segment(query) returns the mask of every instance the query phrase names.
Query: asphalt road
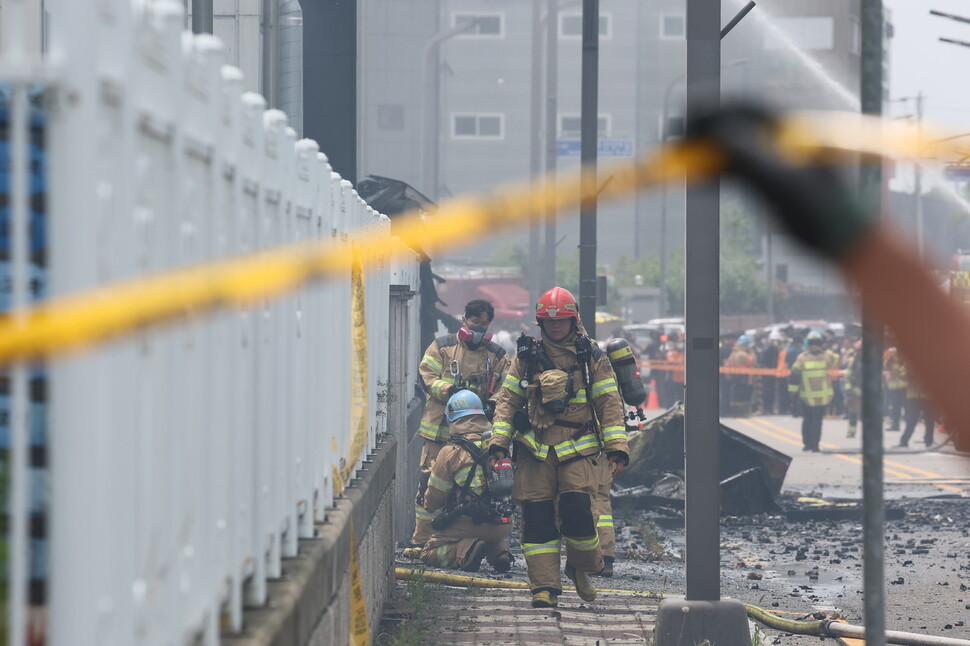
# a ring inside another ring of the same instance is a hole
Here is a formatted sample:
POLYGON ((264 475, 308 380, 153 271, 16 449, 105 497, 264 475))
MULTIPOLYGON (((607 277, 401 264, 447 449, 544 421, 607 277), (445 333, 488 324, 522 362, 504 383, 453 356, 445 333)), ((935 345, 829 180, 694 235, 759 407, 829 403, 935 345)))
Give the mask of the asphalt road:
MULTIPOLYGON (((846 438, 847 422, 840 419, 825 419, 820 453, 802 452, 799 419, 788 416, 761 417, 723 419, 722 423, 793 457, 783 488, 783 502, 789 506, 819 505, 816 519, 794 521, 784 514, 722 519, 722 595, 799 616, 812 612, 839 613, 851 624, 865 624, 862 573, 862 520, 840 518, 840 505, 850 505, 862 498, 861 432, 854 438, 846 438), (797 502, 807 497, 818 502, 797 502)), ((899 432, 884 432, 884 492, 887 517, 884 548, 886 629, 970 640, 970 487, 970 456, 956 454, 944 434, 936 433, 933 450, 923 449, 921 425, 917 431, 919 449, 897 449, 899 432)), ((816 643, 819 638, 793 636, 769 630, 765 632, 775 643, 796 644, 816 643)), ((676 527, 669 534, 676 539, 676 527)))

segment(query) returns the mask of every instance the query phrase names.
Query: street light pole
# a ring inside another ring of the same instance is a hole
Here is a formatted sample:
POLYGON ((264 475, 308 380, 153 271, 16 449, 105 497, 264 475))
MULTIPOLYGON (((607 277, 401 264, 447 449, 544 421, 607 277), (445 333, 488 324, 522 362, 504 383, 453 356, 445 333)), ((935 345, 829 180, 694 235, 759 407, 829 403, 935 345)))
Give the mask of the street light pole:
MULTIPOLYGON (((914 189, 917 229, 917 242, 919 258, 924 259, 924 220, 922 190, 922 167, 919 159, 914 159, 914 189)), ((921 142, 922 140, 923 95, 920 91, 916 97, 916 114, 918 137, 921 142)))
POLYGON ((581 182, 584 195, 589 196, 582 200, 580 207, 580 312, 586 316, 584 324, 591 337, 596 338, 596 326, 595 315, 597 299, 596 262, 597 230, 597 199, 595 195, 597 164, 598 130, 598 77, 599 45, 599 0, 584 0, 582 18, 582 79, 581 102, 581 182))

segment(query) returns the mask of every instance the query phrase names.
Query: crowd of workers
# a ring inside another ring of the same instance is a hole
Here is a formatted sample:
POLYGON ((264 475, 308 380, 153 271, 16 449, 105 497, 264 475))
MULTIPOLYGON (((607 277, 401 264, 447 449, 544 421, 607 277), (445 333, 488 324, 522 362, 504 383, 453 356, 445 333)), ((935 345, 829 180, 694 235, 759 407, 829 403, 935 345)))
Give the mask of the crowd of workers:
MULTIPOLYGON (((719 362, 720 368, 719 408, 721 417, 746 417, 754 415, 787 415, 804 418, 804 451, 817 451, 822 418, 847 419, 846 438, 856 437, 860 417, 861 377, 858 360, 862 341, 858 335, 839 336, 832 328, 817 329, 789 326, 737 334, 722 334, 719 343, 719 362)), ((923 443, 928 447, 933 445, 937 418, 928 400, 909 378, 907 368, 891 339, 887 339, 883 360, 884 412, 887 432, 903 431, 896 448, 907 448, 920 420, 925 424, 923 443)), ((651 334, 644 348, 634 348, 647 363, 660 406, 666 409, 684 398, 684 344, 682 331, 664 335, 659 331, 651 334)))

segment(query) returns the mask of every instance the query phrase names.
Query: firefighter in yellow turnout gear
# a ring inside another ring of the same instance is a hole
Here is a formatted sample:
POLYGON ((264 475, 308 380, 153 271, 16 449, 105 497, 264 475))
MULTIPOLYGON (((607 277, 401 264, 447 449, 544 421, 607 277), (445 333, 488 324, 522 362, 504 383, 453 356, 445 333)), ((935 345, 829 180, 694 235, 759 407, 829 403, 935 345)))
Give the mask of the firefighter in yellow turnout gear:
POLYGON ((813 331, 807 337, 808 348, 798 356, 792 367, 789 384, 789 392, 798 394, 803 404, 802 429, 803 451, 818 452, 821 438, 822 423, 826 409, 832 400, 834 393, 830 372, 838 367, 838 362, 834 355, 824 349, 823 337, 820 333, 813 331))
POLYGON ((502 376, 508 367, 509 359, 503 348, 492 341, 487 329, 494 316, 494 308, 487 300, 472 300, 466 306, 461 328, 458 333, 440 336, 427 348, 418 369, 426 390, 426 401, 418 433, 424 439, 419 466, 420 473, 419 486, 415 498, 415 528, 411 540, 411 546, 422 547, 432 534, 431 522, 434 516, 424 507, 424 496, 433 463, 438 453, 451 435, 445 415, 445 406, 450 396, 463 388, 473 391, 488 407, 490 399, 500 387, 502 376))
POLYGON ((522 504, 521 546, 527 563, 533 607, 554 607, 561 592, 560 557, 563 538, 566 545, 566 575, 575 582, 579 597, 591 602, 598 594, 588 575, 603 570, 604 563, 596 526, 597 515, 593 501, 601 481, 602 463, 607 461, 615 475, 629 462, 623 408, 609 359, 585 333, 574 296, 558 286, 545 293, 536 305, 536 317, 542 331, 541 341, 522 336, 498 398, 489 450, 491 463, 508 455, 512 443, 516 444, 513 498, 522 504))
POLYGON ((490 483, 482 439, 492 427, 485 415, 480 398, 470 390, 461 390, 449 399, 446 412, 452 434, 450 440, 440 451, 432 467, 424 502, 425 509, 430 513, 442 512, 434 522, 434 531, 421 552, 420 558, 426 565, 477 572, 484 557, 498 573, 510 570, 513 557, 505 540, 511 529, 510 513, 496 505, 498 497, 494 483, 490 483))

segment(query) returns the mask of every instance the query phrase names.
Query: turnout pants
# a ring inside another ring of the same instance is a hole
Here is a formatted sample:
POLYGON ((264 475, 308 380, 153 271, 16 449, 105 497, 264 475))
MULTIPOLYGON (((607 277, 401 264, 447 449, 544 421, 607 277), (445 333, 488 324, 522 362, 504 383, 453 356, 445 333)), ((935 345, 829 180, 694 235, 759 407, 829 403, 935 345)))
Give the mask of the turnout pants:
POLYGON ((421 452, 419 468, 420 474, 418 489, 414 500, 415 528, 411 538, 411 545, 422 546, 429 540, 434 530, 431 526, 433 514, 424 509, 424 496, 427 488, 431 470, 433 463, 444 444, 425 440, 421 452))
POLYGON ((541 462, 526 454, 518 460, 514 477, 513 498, 521 503, 522 511, 521 543, 527 566, 532 594, 545 590, 561 594, 560 560, 561 542, 566 542, 566 562, 578 570, 590 573, 600 571, 604 566, 594 515, 593 506, 597 490, 603 477, 600 463, 606 461, 605 456, 593 457, 581 457, 561 463, 551 449, 547 459, 541 462))
POLYGON ((813 406, 803 405, 802 434, 804 448, 810 450, 818 450, 822 432, 822 424, 827 406, 813 406))
MULTIPOLYGON (((466 516, 462 516, 448 527, 431 535, 421 554, 421 560, 425 565, 445 568, 467 570, 469 550, 478 540, 486 541, 487 548, 485 559, 494 566, 496 558, 503 553, 510 552, 506 539, 511 530, 511 524, 497 525, 486 523, 476 525, 466 516)), ((476 563, 473 569, 478 569, 476 563)))
POLYGON ((596 522, 596 528, 602 554, 615 559, 615 531, 612 513, 612 506, 610 494, 613 479, 608 460, 602 455, 597 461, 597 467, 600 477, 593 505, 594 518, 596 522))

